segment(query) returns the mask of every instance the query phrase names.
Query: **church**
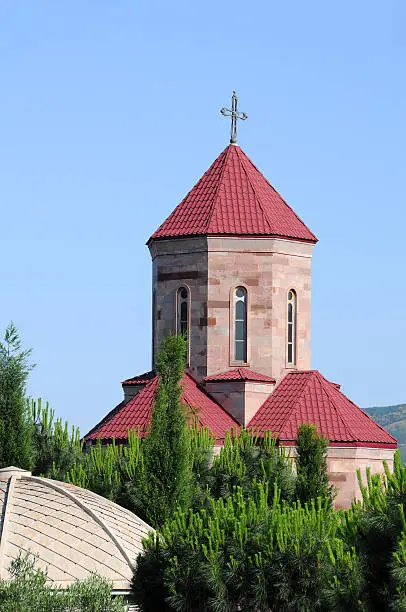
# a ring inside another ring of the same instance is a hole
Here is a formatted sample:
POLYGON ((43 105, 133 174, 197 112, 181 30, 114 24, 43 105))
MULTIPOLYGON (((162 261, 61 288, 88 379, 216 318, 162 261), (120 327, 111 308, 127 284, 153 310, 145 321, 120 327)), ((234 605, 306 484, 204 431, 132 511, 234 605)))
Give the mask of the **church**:
MULTIPOLYGON (((336 507, 348 507, 359 494, 356 471, 370 466, 372 473, 383 471, 383 458, 391 465, 397 441, 340 391, 340 385, 327 379, 318 371, 311 369, 311 271, 312 253, 318 239, 261 173, 236 142, 236 121, 247 117, 237 109, 237 98, 234 92, 231 109, 222 109, 222 114, 231 116, 231 136, 230 143, 176 208, 147 241, 152 261, 152 365, 163 337, 170 333, 186 334, 188 348, 187 361, 183 384, 183 403, 197 412, 202 426, 207 426, 214 435, 218 446, 222 445, 227 430, 241 427, 254 428, 259 431, 271 430, 281 446, 295 447, 297 428, 303 423, 313 423, 329 441, 328 458, 329 479, 337 488, 336 507)), ((152 366, 152 370, 123 381, 124 399, 85 436, 86 443, 117 441, 125 443, 130 428, 139 427, 142 435, 147 435, 158 379, 152 366)))

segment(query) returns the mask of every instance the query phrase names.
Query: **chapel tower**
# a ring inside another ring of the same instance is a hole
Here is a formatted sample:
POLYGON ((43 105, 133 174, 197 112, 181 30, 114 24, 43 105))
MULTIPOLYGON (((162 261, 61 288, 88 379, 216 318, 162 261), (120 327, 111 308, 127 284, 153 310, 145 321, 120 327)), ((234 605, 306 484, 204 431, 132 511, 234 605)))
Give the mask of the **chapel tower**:
MULTIPOLYGON (((361 499, 356 470, 370 467, 372 473, 383 473, 382 459, 392 465, 397 441, 342 393, 338 384, 328 381, 317 371, 310 370, 311 257, 317 239, 236 144, 236 121, 247 117, 237 109, 237 98, 234 93, 232 108, 220 111, 232 119, 230 144, 219 156, 195 186, 148 241, 153 263, 153 362, 162 339, 169 333, 185 333, 188 340, 188 364, 182 380, 181 400, 186 409, 194 414, 201 426, 208 428, 218 447, 223 445, 230 430, 239 431, 240 427, 254 428, 261 435, 271 431, 280 446, 295 447, 299 424, 312 422, 329 442, 327 457, 329 481, 337 487, 336 507, 350 507, 354 498, 361 499)), ((123 380, 124 399, 85 436, 86 443, 118 441, 126 444, 130 429, 137 429, 142 437, 148 435, 159 379, 154 367, 151 371, 123 380)))
POLYGON ((311 255, 317 239, 259 171, 237 144, 231 143, 219 156, 195 186, 151 237, 148 242, 153 264, 153 360, 163 338, 170 332, 186 333, 188 338, 188 368, 197 379, 242 367, 254 370, 278 381, 291 369, 310 369, 310 355, 311 255))

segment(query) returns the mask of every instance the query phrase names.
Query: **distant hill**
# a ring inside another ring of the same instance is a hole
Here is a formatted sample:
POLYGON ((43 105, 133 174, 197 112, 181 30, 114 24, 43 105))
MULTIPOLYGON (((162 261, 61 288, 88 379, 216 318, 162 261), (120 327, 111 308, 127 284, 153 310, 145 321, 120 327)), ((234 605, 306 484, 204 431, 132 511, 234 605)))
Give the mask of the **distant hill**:
POLYGON ((399 405, 380 407, 372 407, 364 409, 376 422, 382 426, 398 440, 398 445, 403 461, 406 461, 406 404, 401 404, 399 405))

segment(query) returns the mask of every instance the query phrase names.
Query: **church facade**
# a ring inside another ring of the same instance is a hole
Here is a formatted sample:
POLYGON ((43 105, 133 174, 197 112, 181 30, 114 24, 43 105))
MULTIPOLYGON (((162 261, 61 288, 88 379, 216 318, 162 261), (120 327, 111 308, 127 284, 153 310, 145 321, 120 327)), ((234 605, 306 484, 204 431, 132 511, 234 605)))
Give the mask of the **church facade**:
MULTIPOLYGON (((195 186, 147 242, 152 258, 152 280, 153 298, 152 329, 153 363, 161 342, 168 333, 186 333, 188 344, 187 366, 183 385, 183 402, 198 412, 201 424, 210 428, 221 446, 228 428, 254 427, 260 431, 270 430, 277 436, 280 445, 294 447, 298 425, 312 422, 329 440, 328 464, 330 479, 338 489, 337 505, 346 508, 359 493, 355 470, 370 467, 372 472, 383 472, 382 459, 392 462, 397 441, 344 395, 337 384, 327 380, 317 371, 311 370, 310 330, 311 326, 311 258, 317 239, 260 172, 237 144, 233 141, 218 157, 195 186)), ((139 427, 143 436, 147 433, 158 380, 153 370, 123 381, 124 400, 85 436, 86 442, 117 440, 125 443, 129 428, 139 427)))

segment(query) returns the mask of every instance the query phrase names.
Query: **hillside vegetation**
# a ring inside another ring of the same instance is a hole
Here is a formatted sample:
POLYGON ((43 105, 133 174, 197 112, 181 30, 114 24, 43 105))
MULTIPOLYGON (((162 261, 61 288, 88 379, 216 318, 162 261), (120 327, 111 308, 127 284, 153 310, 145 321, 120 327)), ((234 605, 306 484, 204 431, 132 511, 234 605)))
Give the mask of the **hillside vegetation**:
POLYGON ((366 408, 365 410, 376 422, 382 426, 392 435, 398 440, 399 449, 401 454, 402 460, 406 462, 406 404, 400 404, 391 406, 366 408))

